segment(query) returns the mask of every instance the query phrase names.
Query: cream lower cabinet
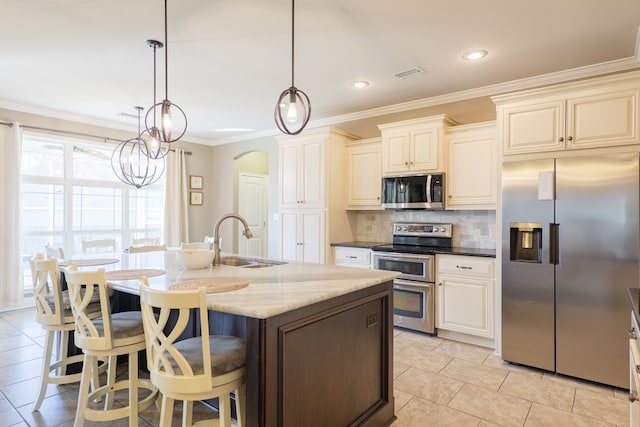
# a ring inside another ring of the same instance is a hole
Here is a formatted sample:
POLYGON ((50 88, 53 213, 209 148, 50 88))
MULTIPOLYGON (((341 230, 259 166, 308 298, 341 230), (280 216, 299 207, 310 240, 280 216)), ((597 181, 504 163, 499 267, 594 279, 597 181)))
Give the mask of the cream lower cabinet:
POLYGON ((365 248, 336 246, 334 249, 334 261, 335 265, 345 266, 368 269, 371 269, 371 249, 365 248))
POLYGON ((440 330, 452 331, 484 338, 494 339, 494 315, 495 259, 481 257, 437 254, 436 307, 436 326, 440 334, 440 330))
POLYGON ((369 139, 359 140, 346 143, 346 197, 345 208, 348 210, 382 210, 381 199, 382 178, 381 171, 381 160, 382 150, 380 138, 373 138, 369 139))
POLYGON ((629 395, 630 407, 629 412, 630 418, 629 427, 640 427, 640 401, 638 400, 640 397, 639 393, 640 387, 640 350, 638 347, 638 337, 640 334, 640 327, 639 329, 632 311, 631 316, 631 328, 629 332, 631 336, 629 343, 629 374, 630 382, 629 395))
POLYGON ((446 179, 447 198, 446 203, 446 209, 496 209, 498 187, 497 180, 497 157, 496 126, 494 121, 483 123, 450 127, 446 129, 445 134, 448 152, 448 163, 446 179))
POLYGON ((279 216, 280 224, 279 252, 282 259, 296 262, 325 263, 325 211, 320 211, 305 210, 303 211, 281 211, 279 216))

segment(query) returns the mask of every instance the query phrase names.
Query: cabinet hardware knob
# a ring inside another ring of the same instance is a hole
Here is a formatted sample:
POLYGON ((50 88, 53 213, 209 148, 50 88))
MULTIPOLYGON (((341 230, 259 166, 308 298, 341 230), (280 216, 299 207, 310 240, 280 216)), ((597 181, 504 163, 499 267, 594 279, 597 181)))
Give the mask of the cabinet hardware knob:
POLYGON ((448 196, 448 198, 452 198, 453 197, 450 193, 448 196))
POLYGON ((378 200, 380 200, 382 198, 378 196, 377 199, 378 200))
POLYGON ((564 137, 560 137, 559 140, 559 142, 563 142, 564 141, 564 137))
POLYGON ((570 135, 567 139, 569 140, 567 141, 572 141, 573 139, 572 135, 571 137, 570 135))
POLYGON ((439 281, 438 286, 442 286, 442 283, 440 282, 439 281))
POLYGON ((408 166, 409 164, 409 162, 405 162, 405 165, 408 166))
POLYGON ((636 330, 635 332, 635 327, 632 327, 632 328, 628 330, 628 336, 631 338, 636 339, 637 337, 636 330))
POLYGON ((636 372, 639 373, 640 373, 640 365, 636 365, 635 368, 636 372))
POLYGON ((634 402, 638 400, 638 398, 635 394, 631 393, 630 392, 628 398, 630 402, 634 402))
POLYGON ((464 266, 456 265, 456 268, 470 270, 473 268, 469 266, 464 266))

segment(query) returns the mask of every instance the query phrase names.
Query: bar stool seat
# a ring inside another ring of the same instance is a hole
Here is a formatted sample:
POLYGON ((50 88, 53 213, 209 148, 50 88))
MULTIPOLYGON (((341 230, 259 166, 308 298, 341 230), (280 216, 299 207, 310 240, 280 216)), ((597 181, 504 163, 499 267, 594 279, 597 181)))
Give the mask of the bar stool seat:
MULTIPOLYGON (((72 373, 67 373, 71 365, 81 363, 83 359, 83 354, 68 355, 69 339, 75 328, 74 320, 69 301, 68 292, 61 290, 59 265, 56 258, 46 259, 40 252, 30 259, 30 266, 35 298, 36 320, 46 332, 40 387, 32 411, 38 410, 43 402, 48 384, 68 384, 80 381, 82 372, 72 373), (52 361, 56 334, 59 334, 59 343, 56 359, 52 361)), ((87 316, 92 319, 100 316, 100 306, 94 297, 87 306, 87 316)), ((98 378, 97 374, 93 377, 94 387, 98 387, 98 378)))
POLYGON ((138 378, 138 352, 145 349, 145 338, 140 311, 111 313, 104 269, 93 271, 77 271, 77 267, 73 264, 65 272, 75 324, 75 343, 84 351, 84 361, 74 427, 84 426, 84 420, 97 421, 110 421, 129 417, 129 426, 137 426, 139 412, 153 405, 157 397, 158 389, 148 380, 138 378), (89 384, 97 367, 97 360, 109 357, 109 365, 106 384, 89 393, 89 384), (128 355, 128 379, 116 381, 116 358, 121 355, 128 355), (90 318, 87 311, 93 292, 97 289, 99 293, 101 314, 99 318, 90 318), (128 390, 129 398, 128 405, 120 408, 113 408, 114 393, 120 390, 128 390), (104 409, 97 409, 90 407, 91 401, 98 401, 104 396, 104 409), (147 396, 140 396, 139 390, 147 390, 147 396))
POLYGON ((217 421, 221 427, 231 427, 230 408, 230 393, 234 391, 238 427, 243 427, 245 416, 245 373, 246 345, 240 337, 209 335, 208 314, 205 289, 181 291, 168 291, 151 289, 146 278, 142 278, 140 289, 141 308, 145 332, 147 339, 147 362, 151 375, 151 380, 158 388, 162 396, 160 426, 170 427, 175 399, 183 401, 182 427, 192 427, 193 401, 219 398, 219 420, 209 420, 209 425, 217 421), (198 312, 201 336, 179 340, 190 324, 191 315, 193 311, 198 312))

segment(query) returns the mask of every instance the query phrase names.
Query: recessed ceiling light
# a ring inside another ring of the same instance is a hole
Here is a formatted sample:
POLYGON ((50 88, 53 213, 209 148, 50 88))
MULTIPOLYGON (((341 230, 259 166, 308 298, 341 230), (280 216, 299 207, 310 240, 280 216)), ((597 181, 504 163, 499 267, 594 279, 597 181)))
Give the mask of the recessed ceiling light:
POLYGON ((369 82, 362 80, 358 81, 353 81, 351 84, 352 87, 357 88, 364 88, 368 86, 369 86, 369 82))
POLYGON ((476 51, 472 51, 465 53, 462 57, 463 59, 468 60, 478 60, 486 56, 487 56, 488 52, 485 50, 474 50, 476 51))
POLYGON ((251 132, 256 130, 257 129, 249 128, 218 128, 220 129, 215 129, 215 132, 251 132))

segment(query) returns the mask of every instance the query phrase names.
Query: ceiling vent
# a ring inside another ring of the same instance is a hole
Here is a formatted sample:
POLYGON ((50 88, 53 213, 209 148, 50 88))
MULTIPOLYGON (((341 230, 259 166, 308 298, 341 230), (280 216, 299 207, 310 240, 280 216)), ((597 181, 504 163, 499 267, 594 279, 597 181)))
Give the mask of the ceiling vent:
POLYGON ((404 80, 421 76, 425 75, 426 73, 422 68, 418 67, 414 67, 414 68, 409 69, 395 74, 395 77, 401 80, 404 80))

